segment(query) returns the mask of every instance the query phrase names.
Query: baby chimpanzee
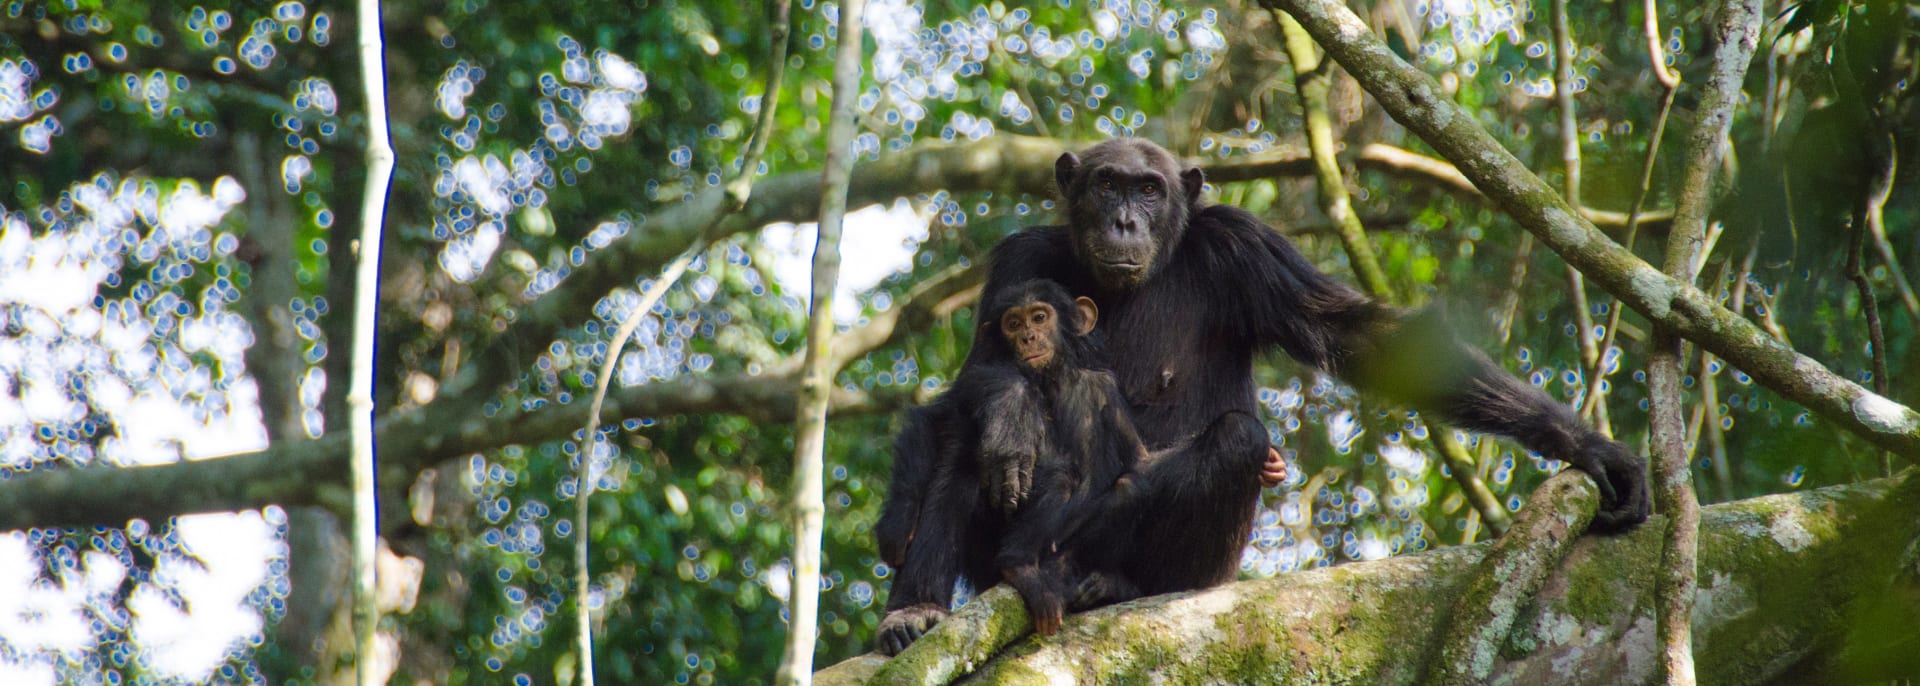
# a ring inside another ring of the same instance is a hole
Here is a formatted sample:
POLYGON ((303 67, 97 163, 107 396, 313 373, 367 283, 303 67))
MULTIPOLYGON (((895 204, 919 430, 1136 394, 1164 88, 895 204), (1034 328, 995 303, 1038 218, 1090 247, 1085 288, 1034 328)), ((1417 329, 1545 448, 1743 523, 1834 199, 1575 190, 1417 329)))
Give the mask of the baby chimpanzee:
MULTIPOLYGON (((1104 360, 1094 329, 1099 314, 1091 298, 1072 298, 1062 286, 1050 280, 1033 280, 1014 286, 988 308, 988 322, 998 321, 1000 334, 1021 364, 1023 381, 1043 406, 1035 409, 1044 420, 1043 436, 1029 436, 1026 441, 1037 451, 1029 494, 1014 512, 995 562, 1006 581, 1022 594, 1038 632, 1051 635, 1060 627, 1070 584, 1079 586, 1078 593, 1086 593, 1081 577, 1092 577, 1094 584, 1115 587, 1131 586, 1105 565, 1103 550, 1116 549, 1131 528, 1108 514, 1132 492, 1132 471, 1147 453, 1127 412, 1128 406, 1104 360)), ((983 469, 1005 462, 982 450, 983 469)), ((1108 589, 1102 602, 1131 594, 1108 589)), ((983 447, 1007 441, 983 440, 983 447)))

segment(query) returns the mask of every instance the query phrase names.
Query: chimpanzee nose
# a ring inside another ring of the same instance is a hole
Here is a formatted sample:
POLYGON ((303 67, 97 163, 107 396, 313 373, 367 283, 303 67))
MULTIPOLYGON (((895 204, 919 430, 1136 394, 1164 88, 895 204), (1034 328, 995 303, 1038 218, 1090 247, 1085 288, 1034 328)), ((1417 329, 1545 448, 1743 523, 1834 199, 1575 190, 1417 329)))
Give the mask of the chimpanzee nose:
POLYGON ((1114 219, 1113 229, 1115 233, 1122 236, 1126 236, 1138 233, 1141 229, 1140 222, 1132 216, 1121 216, 1114 219))

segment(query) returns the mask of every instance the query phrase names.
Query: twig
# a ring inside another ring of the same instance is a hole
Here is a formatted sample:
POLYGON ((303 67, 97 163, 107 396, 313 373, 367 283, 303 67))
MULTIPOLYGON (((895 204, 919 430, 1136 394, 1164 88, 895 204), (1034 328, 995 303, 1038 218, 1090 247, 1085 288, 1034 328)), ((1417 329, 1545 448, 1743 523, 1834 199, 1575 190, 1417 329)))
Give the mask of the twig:
MULTIPOLYGON (((625 345, 660 298, 674 284, 708 244, 708 237, 699 235, 642 293, 639 301, 616 332, 595 381, 595 390, 582 440, 587 444, 580 452, 575 485, 574 546, 577 673, 579 686, 592 686, 595 682, 592 649, 592 626, 589 599, 591 591, 590 554, 590 497, 598 483, 592 466, 602 444, 599 434, 600 419, 605 399, 625 345)), ((740 212, 750 198, 759 163, 773 131, 778 98, 785 67, 789 28, 790 0, 778 0, 773 4, 769 27, 770 55, 759 117, 746 154, 734 179, 725 188, 728 203, 720 218, 740 212)))
MULTIPOLYGON (((1665 67, 1665 55, 1660 43, 1656 0, 1645 0, 1644 9, 1649 61, 1655 68, 1656 77, 1663 90, 1662 106, 1657 116, 1644 161, 1640 184, 1626 222, 1625 248, 1631 252, 1636 241, 1643 210, 1650 191, 1652 178, 1679 83, 1679 76, 1665 67)), ((1599 407, 1604 405, 1607 393, 1604 384, 1606 359, 1611 353, 1616 341, 1624 304, 1616 302, 1609 312, 1602 339, 1597 349, 1596 363, 1588 377, 1585 396, 1590 400, 1582 409, 1583 416, 1593 418, 1599 407)))
MULTIPOLYGON (((1889 392, 1889 379, 1886 360, 1886 343, 1875 291, 1863 265, 1864 248, 1868 234, 1884 234, 1883 211, 1891 189, 1896 166, 1894 154, 1895 145, 1890 133, 1880 132, 1870 136, 1868 160, 1874 163, 1868 170, 1868 184, 1855 213, 1846 271, 1857 287, 1869 334, 1874 391, 1885 397, 1889 392)), ((1880 477, 1891 476, 1891 455, 1882 449, 1879 456, 1880 477)))
MULTIPOLYGON (((1554 44, 1553 51, 1555 67, 1555 96, 1559 114, 1564 174, 1563 197, 1569 206, 1576 210, 1580 209, 1581 159, 1578 125, 1573 95, 1573 64, 1575 49, 1567 15, 1566 0, 1554 0, 1552 4, 1554 44)), ((1603 361, 1596 340, 1584 278, 1580 272, 1569 264, 1564 267, 1576 329, 1576 340, 1587 379, 1597 378, 1602 371, 1603 361)), ((1610 418, 1603 398, 1593 394, 1583 395, 1583 412, 1603 435, 1612 436, 1610 418)))
POLYGON ((652 308, 678 279, 705 247, 705 240, 699 240, 675 259, 659 277, 644 288, 640 300, 614 335, 595 381, 595 390, 582 440, 587 444, 579 451, 575 490, 574 540, 576 633, 576 647, 578 653, 578 684, 590 686, 594 683, 591 622, 589 603, 591 580, 589 565, 589 499, 597 484, 597 478, 593 473, 593 464, 602 444, 599 434, 600 418, 604 402, 625 345, 652 308))

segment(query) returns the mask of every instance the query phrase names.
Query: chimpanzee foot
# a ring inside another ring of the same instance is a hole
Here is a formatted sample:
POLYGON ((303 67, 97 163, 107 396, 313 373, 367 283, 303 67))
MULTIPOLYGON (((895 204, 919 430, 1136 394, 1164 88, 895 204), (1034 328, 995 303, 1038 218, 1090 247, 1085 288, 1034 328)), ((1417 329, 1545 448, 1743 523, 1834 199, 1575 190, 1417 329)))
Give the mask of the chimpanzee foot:
POLYGON ((1074 589, 1073 599, 1069 606, 1070 611, 1077 612, 1125 601, 1140 597, 1141 593, 1138 587, 1123 575, 1096 571, 1088 574, 1074 589))
POLYGON ((883 654, 889 656, 896 655, 924 635, 948 615, 946 610, 932 604, 919 604, 891 611, 881 620, 876 633, 876 648, 883 654))

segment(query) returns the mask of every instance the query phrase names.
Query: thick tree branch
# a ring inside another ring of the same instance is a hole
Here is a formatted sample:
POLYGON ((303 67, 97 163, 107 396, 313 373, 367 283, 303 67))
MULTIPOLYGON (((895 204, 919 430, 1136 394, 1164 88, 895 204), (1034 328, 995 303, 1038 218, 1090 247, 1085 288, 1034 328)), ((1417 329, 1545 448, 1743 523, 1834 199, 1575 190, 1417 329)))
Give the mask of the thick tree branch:
MULTIPOLYGON (((820 216, 820 173, 812 171, 776 175, 757 180, 746 204, 734 213, 724 188, 707 189, 687 201, 656 211, 619 242, 593 254, 554 291, 521 304, 516 324, 479 346, 475 358, 463 363, 461 372, 444 388, 445 393, 487 392, 519 373, 512 361, 513 341, 549 342, 610 290, 632 284, 634 274, 650 274, 702 236, 715 242, 774 223, 813 221, 820 216)), ((1003 136, 959 143, 931 142, 860 164, 853 172, 848 195, 849 208, 945 189, 956 192, 995 190, 1041 192, 1052 187, 1053 161, 1070 146, 1064 142, 1030 137, 1003 136)))
MULTIPOLYGON (((1406 647, 1438 645, 1447 610, 1487 612, 1497 607, 1468 607, 1462 593, 1479 577, 1490 546, 1478 544, 1238 583, 1206 591, 1161 595, 1069 617, 1053 637, 1033 637, 1018 595, 995 589, 982 594, 897 658, 899 683, 945 683, 968 671, 981 683, 1179 683, 1416 684, 1421 664, 1406 647), (921 645, 949 647, 913 657, 921 645)), ((1757 498, 1705 508, 1701 545, 1700 611, 1693 616, 1700 673, 1719 683, 1857 683, 1920 671, 1920 578, 1913 552, 1920 543, 1920 470, 1910 469, 1893 479, 1757 498)), ((1491 660, 1489 683, 1570 685, 1650 682, 1658 678, 1654 588, 1663 526, 1650 524, 1618 537, 1579 537, 1530 600, 1509 594, 1515 619, 1491 660)), ((816 674, 820 686, 865 683, 889 661, 864 654, 816 674)), ((1558 503, 1552 519, 1570 516, 1568 503, 1558 503)), ((1568 501, 1592 502, 1590 493, 1568 501)))
POLYGON ((1446 156, 1494 202, 1558 254, 1620 300, 1649 318, 1730 361, 1767 387, 1883 447, 1912 458, 1920 455, 1920 413, 1865 389, 1800 354, 1735 313, 1723 309, 1706 294, 1661 272, 1608 239, 1590 222, 1576 215, 1561 198, 1475 122, 1473 115, 1447 99, 1439 85, 1427 74, 1406 62, 1376 38, 1367 25, 1343 5, 1332 0, 1264 0, 1294 15, 1394 118, 1446 156))
MULTIPOLYGON (((121 525, 133 518, 156 519, 185 514, 253 509, 276 503, 281 506, 320 505, 345 514, 348 447, 347 431, 339 430, 315 440, 278 443, 263 451, 220 458, 143 467, 38 470, 0 481, 0 530, 62 526, 121 525)), ((528 444, 568 435, 585 424, 588 406, 583 402, 526 409, 515 407, 490 411, 481 396, 445 400, 385 417, 374 426, 386 482, 409 483, 417 472, 446 460, 516 444, 528 444)), ((696 376, 610 390, 601 412, 602 421, 695 414, 736 414, 769 424, 792 422, 799 361, 789 358, 761 375, 736 374, 696 376)), ((917 284, 896 306, 871 318, 867 324, 835 337, 835 369, 900 340, 975 300, 985 273, 983 267, 952 268, 917 284)), ((863 392, 835 389, 830 410, 841 417, 891 412, 913 402, 912 388, 863 392)))
MULTIPOLYGON (((819 173, 807 171, 770 176, 756 181, 750 200, 735 213, 724 189, 707 189, 685 202, 660 209, 615 244, 593 254, 554 290, 538 297, 523 295, 514 322, 504 331, 474 347, 478 351, 442 389, 443 395, 490 389, 511 379, 520 369, 513 364, 514 342, 551 341, 609 291, 633 284, 633 274, 652 274, 701 236, 716 242, 772 223, 810 221, 819 215, 819 173)), ((1062 152, 1079 147, 1077 142, 1017 135, 1001 135, 974 141, 929 141, 861 163, 854 171, 848 198, 850 208, 943 190, 958 193, 988 191, 1047 195, 1053 187, 1053 163, 1062 152)), ((1357 168, 1435 184, 1457 193, 1481 197, 1473 183, 1450 163, 1389 145, 1374 143, 1363 146, 1355 161, 1357 168)), ((1283 151, 1225 159, 1194 160, 1215 183, 1313 175, 1313 162, 1306 151, 1283 151)), ((1625 227, 1626 213, 1583 209, 1583 215, 1600 226, 1625 227)), ((1671 214, 1648 214, 1644 223, 1664 222, 1671 214)))
POLYGON ((1441 643, 1435 655, 1428 656, 1426 681, 1441 684, 1484 684, 1494 668, 1498 654, 1517 621, 1521 609, 1532 600, 1590 524, 1599 502, 1598 491, 1591 479, 1569 469, 1556 474, 1536 489, 1508 532, 1492 542, 1485 555, 1467 577, 1461 599, 1449 606, 1452 610, 1439 637, 1441 643))

